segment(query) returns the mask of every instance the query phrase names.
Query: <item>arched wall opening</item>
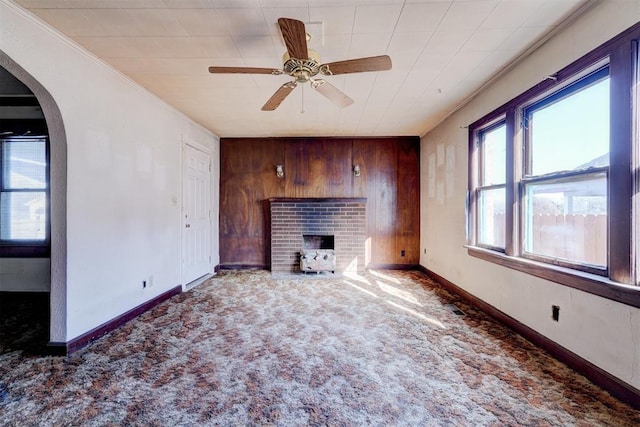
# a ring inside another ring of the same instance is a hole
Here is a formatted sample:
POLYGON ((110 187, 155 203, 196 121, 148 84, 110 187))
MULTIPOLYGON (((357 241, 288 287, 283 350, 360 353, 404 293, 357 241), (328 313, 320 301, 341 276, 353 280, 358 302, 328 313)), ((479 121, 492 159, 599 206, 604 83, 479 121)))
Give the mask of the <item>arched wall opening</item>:
POLYGON ((49 144, 50 238, 50 247, 51 251, 50 260, 50 312, 49 345, 54 352, 66 352, 67 330, 66 326, 67 312, 67 228, 66 220, 67 172, 67 145, 63 119, 57 104, 49 92, 30 74, 0 49, 0 65, 26 86, 35 96, 43 112, 48 132, 49 144))

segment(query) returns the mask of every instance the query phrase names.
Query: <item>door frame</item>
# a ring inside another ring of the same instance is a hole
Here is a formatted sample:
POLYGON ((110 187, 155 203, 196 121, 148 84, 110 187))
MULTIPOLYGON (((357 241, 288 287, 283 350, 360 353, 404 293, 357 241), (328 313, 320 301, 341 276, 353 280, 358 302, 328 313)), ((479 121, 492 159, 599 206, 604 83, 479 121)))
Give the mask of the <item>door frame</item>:
POLYGON ((180 152, 180 160, 181 164, 180 177, 180 190, 181 194, 180 201, 180 221, 181 233, 180 256, 180 280, 184 291, 188 290, 202 283, 214 274, 214 269, 212 257, 213 255, 213 231, 214 229, 212 221, 214 219, 210 217, 209 271, 205 275, 190 282, 185 282, 184 275, 185 271, 183 253, 184 249, 185 229, 185 219, 183 214, 185 202, 184 185, 184 179, 186 170, 185 157, 185 150, 188 148, 194 149, 203 153, 209 157, 210 170, 209 179, 209 204, 210 212, 212 208, 213 199, 212 195, 213 179, 212 169, 214 149, 183 135, 182 136, 182 144, 180 152))

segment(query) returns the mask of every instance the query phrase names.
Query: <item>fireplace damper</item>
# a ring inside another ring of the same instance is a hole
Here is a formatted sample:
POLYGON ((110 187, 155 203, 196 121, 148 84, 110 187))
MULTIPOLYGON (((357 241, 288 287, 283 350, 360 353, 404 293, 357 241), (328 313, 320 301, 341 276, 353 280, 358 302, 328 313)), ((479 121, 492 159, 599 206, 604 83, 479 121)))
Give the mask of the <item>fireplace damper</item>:
POLYGON ((313 272, 319 273, 323 271, 328 271, 335 272, 336 268, 335 243, 335 239, 333 235, 303 235, 304 248, 300 251, 300 268, 304 273, 313 272))

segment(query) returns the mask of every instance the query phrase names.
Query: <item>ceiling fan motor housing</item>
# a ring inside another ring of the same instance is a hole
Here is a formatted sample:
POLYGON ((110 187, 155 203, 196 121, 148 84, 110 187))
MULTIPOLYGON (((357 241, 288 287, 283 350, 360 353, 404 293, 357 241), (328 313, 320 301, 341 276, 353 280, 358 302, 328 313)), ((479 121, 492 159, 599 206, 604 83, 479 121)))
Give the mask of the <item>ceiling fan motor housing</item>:
POLYGON ((285 73, 295 78, 299 82, 303 83, 308 81, 320 72, 320 56, 315 50, 308 49, 308 59, 291 58, 288 52, 283 53, 283 69, 285 73))

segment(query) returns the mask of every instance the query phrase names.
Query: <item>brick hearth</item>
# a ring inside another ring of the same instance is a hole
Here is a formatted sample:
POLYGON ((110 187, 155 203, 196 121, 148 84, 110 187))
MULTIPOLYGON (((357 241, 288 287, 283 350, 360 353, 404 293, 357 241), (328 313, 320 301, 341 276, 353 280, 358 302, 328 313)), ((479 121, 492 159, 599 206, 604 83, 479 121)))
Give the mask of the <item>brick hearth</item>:
POLYGON ((300 272, 300 251, 304 246, 303 235, 333 235, 335 240, 336 264, 336 272, 353 271, 365 271, 366 198, 271 198, 270 203, 271 223, 271 273, 283 273, 300 272))

